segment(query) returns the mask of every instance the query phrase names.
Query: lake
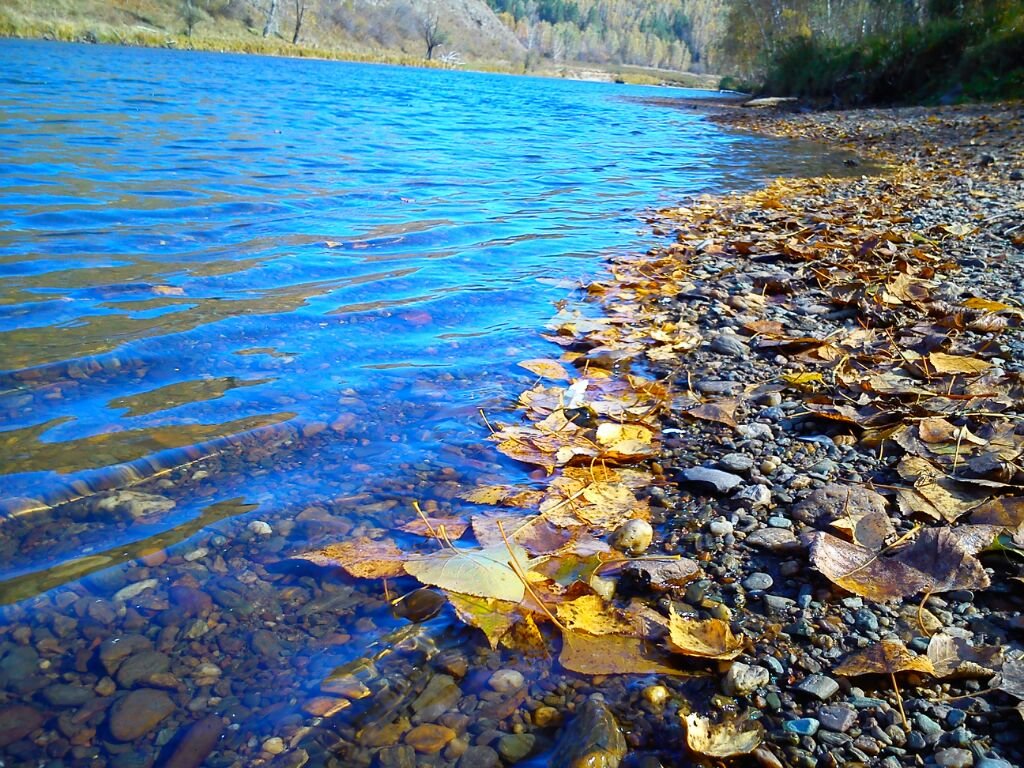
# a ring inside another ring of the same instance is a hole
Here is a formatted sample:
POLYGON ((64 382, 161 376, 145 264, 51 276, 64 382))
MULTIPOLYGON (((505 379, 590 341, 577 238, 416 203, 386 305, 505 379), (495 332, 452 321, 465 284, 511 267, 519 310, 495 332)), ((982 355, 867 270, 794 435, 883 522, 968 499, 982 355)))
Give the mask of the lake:
MULTIPOLYGON (((415 518, 412 501, 433 513, 460 512, 459 492, 483 482, 524 482, 529 470, 495 453, 484 420, 514 419, 514 398, 536 379, 516 363, 559 352, 538 333, 574 288, 600 274, 605 258, 648 248, 655 241, 640 214, 698 192, 745 188, 771 176, 835 167, 820 149, 726 132, 695 112, 664 108, 646 99, 677 93, 649 88, 473 73, 171 51, 0 41, 0 590, 1 747, 8 765, 147 765, 208 732, 222 735, 206 765, 249 765, 306 754, 310 765, 370 765, 388 745, 365 738, 366 728, 401 717, 424 687, 427 662, 499 664, 446 614, 417 625, 393 616, 379 583, 356 583, 296 564, 290 555, 356 536, 382 538, 415 518), (345 711, 331 711, 318 692, 326 675, 348 663, 364 687, 345 711)), ((418 764, 453 765, 457 755, 447 749, 418 764)), ((459 690, 474 696, 472 674, 459 690)))

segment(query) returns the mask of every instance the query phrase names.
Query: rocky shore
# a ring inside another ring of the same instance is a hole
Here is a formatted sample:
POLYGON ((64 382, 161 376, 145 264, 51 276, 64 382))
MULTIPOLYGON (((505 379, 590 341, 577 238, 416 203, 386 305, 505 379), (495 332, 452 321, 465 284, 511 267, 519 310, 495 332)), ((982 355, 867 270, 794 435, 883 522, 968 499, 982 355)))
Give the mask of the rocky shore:
MULTIPOLYGON (((488 618, 436 589, 416 590, 411 578, 361 580, 303 558, 311 543, 387 539, 408 520, 398 503, 352 498, 297 509, 291 519, 233 519, 169 551, 156 550, 0 612, 0 753, 4 766, 381 766, 656 768, 721 763, 757 766, 926 766, 1000 768, 1024 764, 1024 680, 1024 492, 1024 341, 1024 150, 1020 106, 801 114, 719 110, 714 118, 742 130, 817 140, 890 165, 885 174, 841 179, 781 180, 755 192, 701 197, 652 215, 650 225, 665 242, 644 255, 617 260, 588 290, 587 312, 557 317, 550 330, 575 381, 608 382, 636 373, 626 386, 591 383, 606 399, 581 400, 559 433, 575 435, 571 453, 514 450, 540 466, 524 500, 509 491, 489 506, 538 508, 546 524, 569 505, 590 524, 568 521, 579 563, 598 551, 610 566, 549 599, 562 630, 534 604, 494 651, 474 624, 488 618), (643 619, 632 675, 579 671, 608 661, 566 654, 570 634, 595 635, 606 656, 619 654, 627 630, 576 629, 558 604, 599 595, 601 620, 643 619), (675 636, 675 618, 728 629, 724 647, 695 650, 675 636), (615 410, 637 433, 603 440, 601 455, 587 456, 591 421, 615 410), (626 498, 629 518, 650 518, 654 541, 609 536, 620 525, 601 512, 626 498), (582 501, 590 485, 569 472, 583 469, 602 490, 589 512, 582 501), (645 477, 594 468, 611 455, 645 477), (645 557, 624 564, 599 539, 645 557)), ((123 514, 176 493, 201 492, 230 461, 273 461, 266 446, 245 446, 237 459, 221 458, 134 488, 123 514)), ((424 467, 427 520, 471 518, 474 506, 460 477, 424 467)), ((498 479, 500 442, 468 457, 498 479)), ((547 417, 546 395, 541 386, 523 404, 547 417)), ((312 453, 330 431, 294 436, 312 453)), ((118 512, 96 497, 82 514, 118 512)), ((381 489, 403 500, 417 489, 381 489)))

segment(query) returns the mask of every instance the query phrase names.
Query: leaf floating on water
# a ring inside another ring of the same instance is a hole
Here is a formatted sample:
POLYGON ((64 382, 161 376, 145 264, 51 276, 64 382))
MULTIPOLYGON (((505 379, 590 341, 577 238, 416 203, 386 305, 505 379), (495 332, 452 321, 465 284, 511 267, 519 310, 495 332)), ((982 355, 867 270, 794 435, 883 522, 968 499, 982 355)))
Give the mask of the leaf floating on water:
POLYGON ((895 674, 903 672, 917 672, 934 675, 935 670, 929 658, 914 654, 898 639, 884 639, 848 656, 833 672, 845 676, 857 676, 869 674, 895 674))
POLYGON ((648 427, 636 424, 618 424, 605 422, 599 425, 596 434, 596 440, 601 449, 601 457, 607 460, 615 462, 635 462, 657 455, 658 447, 654 441, 655 433, 648 427))
POLYGON ((406 556, 391 542, 360 538, 352 541, 329 545, 317 551, 299 554, 294 558, 308 561, 321 566, 342 568, 353 577, 371 579, 396 577, 405 574, 404 563, 406 556))
POLYGON ((970 644, 966 638, 952 635, 941 631, 931 637, 927 650, 927 656, 934 668, 936 677, 943 679, 954 678, 991 678, 1002 665, 1003 649, 999 646, 975 646, 970 644))
POLYGON ((562 364, 554 360, 546 359, 531 359, 519 362, 519 366, 541 377, 557 380, 563 380, 567 381, 571 379, 571 375, 562 364))
POLYGON ((520 618, 516 612, 517 603, 452 592, 446 590, 445 594, 452 605, 458 618, 465 624, 478 628, 484 633, 492 649, 496 649, 500 641, 520 618))
POLYGON ((448 539, 454 541, 462 537, 469 527, 469 523, 461 518, 440 518, 428 517, 424 519, 415 519, 401 526, 399 530, 429 538, 448 539))
POLYGON ((668 647, 672 652, 688 656, 722 660, 730 660, 735 658, 745 649, 742 639, 734 635, 728 623, 718 619, 710 619, 702 620, 686 618, 672 612, 669 619, 668 647))
POLYGON ((632 674, 660 674, 678 676, 689 676, 693 674, 671 666, 668 659, 641 638, 618 635, 604 635, 596 636, 581 632, 568 632, 563 635, 563 646, 558 660, 567 670, 588 675, 632 674))
POLYGON ((708 718, 696 713, 692 713, 682 718, 685 725, 687 744, 691 751, 704 756, 716 758, 726 758, 750 753, 759 746, 764 736, 764 729, 760 722, 747 716, 729 717, 719 723, 714 723, 708 718))
MULTIPOLYGON (((509 565, 510 555, 508 548, 504 544, 483 549, 444 550, 406 562, 404 567, 406 572, 424 583, 450 591, 481 597, 486 597, 518 603, 524 598, 525 590, 522 582, 509 565)), ((517 561, 524 571, 529 568, 527 552, 521 546, 511 545, 517 561)))
POLYGON ((583 632, 593 635, 635 635, 635 627, 597 595, 586 595, 557 606, 556 613, 559 620, 569 632, 583 632))

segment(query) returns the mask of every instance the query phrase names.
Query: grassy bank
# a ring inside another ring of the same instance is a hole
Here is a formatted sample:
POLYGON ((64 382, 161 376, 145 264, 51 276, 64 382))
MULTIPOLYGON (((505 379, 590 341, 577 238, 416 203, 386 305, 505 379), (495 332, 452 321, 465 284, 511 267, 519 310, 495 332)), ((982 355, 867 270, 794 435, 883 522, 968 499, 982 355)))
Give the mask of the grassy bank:
POLYGON ((771 62, 762 91, 767 94, 804 97, 837 106, 872 104, 900 104, 1024 98, 1024 4, 1015 3, 996 14, 937 18, 919 27, 908 28, 894 34, 872 36, 851 44, 801 37, 790 41, 771 62))

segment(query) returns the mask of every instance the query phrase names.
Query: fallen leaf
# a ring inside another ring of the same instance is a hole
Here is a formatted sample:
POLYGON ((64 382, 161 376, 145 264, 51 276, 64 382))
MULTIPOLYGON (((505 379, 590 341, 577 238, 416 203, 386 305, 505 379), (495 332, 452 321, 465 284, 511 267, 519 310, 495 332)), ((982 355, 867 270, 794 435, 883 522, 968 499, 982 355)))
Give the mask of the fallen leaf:
POLYGON ((852 654, 833 670, 837 674, 845 676, 856 676, 868 674, 894 674, 902 672, 918 672, 934 675, 935 670, 929 658, 913 654, 899 639, 884 639, 852 654))
POLYGON ((1024 699, 1024 658, 1006 660, 999 674, 993 682, 993 687, 1020 699, 1024 699))
POLYGON ((426 520, 418 518, 401 526, 399 530, 421 536, 442 539, 446 537, 453 541, 461 538, 469 527, 469 523, 461 518, 441 518, 427 517, 426 520))
POLYGON ((1003 648, 996 646, 975 646, 970 644, 966 638, 954 636, 945 632, 941 632, 931 637, 927 650, 927 656, 933 665, 935 676, 942 679, 953 678, 991 678, 1002 665, 1003 648))
POLYGON ((947 354, 939 352, 933 352, 928 355, 928 359, 934 372, 944 374, 972 374, 983 373, 991 367, 991 363, 977 358, 947 354))
POLYGON ((880 601, 907 598, 925 591, 937 593, 959 589, 983 589, 989 586, 989 580, 982 565, 948 528, 929 528, 922 531, 911 545, 891 555, 840 539, 827 533, 815 532, 810 535, 810 558, 814 566, 835 584, 857 595, 880 601))
MULTIPOLYGON (((406 572, 423 583, 454 592, 480 597, 486 597, 518 603, 523 599, 525 592, 524 585, 509 564, 511 558, 508 548, 504 544, 482 549, 449 549, 407 560, 404 567, 406 572)), ((529 567, 527 552, 520 546, 513 544, 512 548, 517 562, 525 572, 529 567)))
POLYGON ((562 364, 554 360, 548 359, 530 359, 518 363, 519 366, 541 377, 558 380, 563 380, 567 381, 571 379, 571 375, 562 364))
POLYGON ((654 441, 655 433, 650 428, 636 424, 620 424, 605 422, 598 426, 596 433, 596 441, 601 450, 601 458, 614 462, 635 462, 657 455, 658 447, 654 441))
POLYGON ((706 403, 687 410, 683 414, 692 418, 721 423, 731 427, 737 427, 735 415, 738 405, 738 400, 721 400, 711 403, 706 403))
POLYGON ((462 594, 445 590, 445 593, 453 607, 457 616, 463 623, 480 629, 485 635, 492 649, 496 649, 500 641, 520 618, 515 609, 517 604, 513 602, 462 594))
POLYGON ((739 716, 727 716, 721 723, 714 723, 708 718, 692 712, 682 718, 685 725, 687 745, 695 753, 709 757, 722 758, 748 754, 758 747, 764 736, 764 729, 760 722, 745 715, 739 716))
POLYGON ((370 579, 396 577, 405 574, 404 563, 407 556, 389 541, 379 541, 366 538, 359 538, 351 541, 329 545, 319 550, 295 555, 296 559, 305 560, 321 566, 340 567, 353 577, 370 579))
POLYGON ((728 623, 718 619, 699 620, 684 617, 672 612, 669 618, 669 627, 668 646, 671 651, 688 656, 724 660, 732 660, 742 652, 744 647, 742 639, 734 635, 728 623))
POLYGON ((586 595, 556 606, 556 613, 559 620, 569 632, 585 632, 592 635, 635 635, 633 626, 600 597, 596 595, 586 595))
POLYGON ((593 675, 628 674, 661 674, 677 676, 688 676, 692 673, 672 667, 669 658, 641 638, 617 635, 606 635, 596 636, 585 633, 568 632, 563 635, 563 645, 558 661, 568 670, 582 674, 593 675))

